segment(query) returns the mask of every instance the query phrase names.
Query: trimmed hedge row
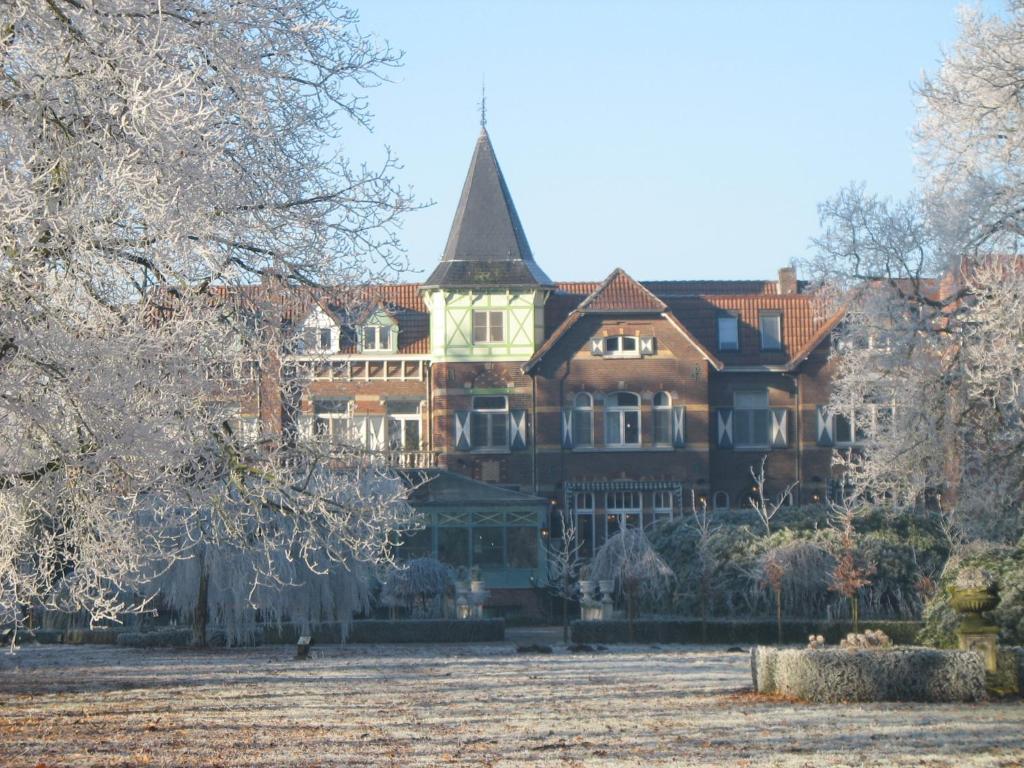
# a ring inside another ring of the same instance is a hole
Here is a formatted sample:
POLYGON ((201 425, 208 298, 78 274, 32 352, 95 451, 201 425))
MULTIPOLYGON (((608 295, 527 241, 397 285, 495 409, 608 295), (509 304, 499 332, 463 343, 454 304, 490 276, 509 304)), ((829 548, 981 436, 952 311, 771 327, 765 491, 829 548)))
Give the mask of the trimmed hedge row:
POLYGON ((952 651, 919 647, 876 650, 819 649, 815 650, 779 649, 756 645, 751 651, 751 666, 755 690, 762 693, 779 694, 819 703, 890 701, 955 702, 979 701, 986 697, 984 664, 981 656, 973 651, 952 651))
MULTIPOLYGON (((463 643, 497 641, 505 640, 505 624, 503 619, 485 619, 481 620, 359 620, 351 623, 347 643, 463 643)), ((122 632, 117 639, 118 645, 143 648, 166 647, 186 647, 190 645, 192 634, 189 628, 174 627, 140 633, 122 632)), ((298 626, 290 623, 279 626, 270 625, 256 628, 255 645, 294 644, 302 633, 298 626)), ((346 642, 341 623, 327 623, 318 626, 311 633, 314 644, 337 644, 346 642)), ((208 643, 209 647, 224 647, 225 638, 222 632, 214 630, 209 633, 208 643)))
MULTIPOLYGON (((664 643, 697 644, 704 642, 700 619, 640 619, 634 622, 633 642, 641 644, 664 643)), ((713 620, 706 623, 706 642, 718 644, 773 644, 777 641, 778 631, 776 622, 765 620, 735 621, 713 620)), ((599 621, 576 620, 571 625, 571 642, 579 644, 609 644, 630 642, 629 625, 625 620, 599 621)), ((806 643, 809 635, 823 635, 828 643, 836 644, 852 630, 852 623, 847 621, 788 621, 783 623, 783 639, 785 643, 806 643)), ((901 621, 861 621, 860 631, 867 629, 881 629, 897 644, 913 644, 922 626, 921 622, 901 621)))
POLYGON ((353 622, 348 642, 353 643, 463 643, 501 641, 505 638, 505 619, 498 619, 441 620, 405 620, 401 621, 363 620, 353 622))

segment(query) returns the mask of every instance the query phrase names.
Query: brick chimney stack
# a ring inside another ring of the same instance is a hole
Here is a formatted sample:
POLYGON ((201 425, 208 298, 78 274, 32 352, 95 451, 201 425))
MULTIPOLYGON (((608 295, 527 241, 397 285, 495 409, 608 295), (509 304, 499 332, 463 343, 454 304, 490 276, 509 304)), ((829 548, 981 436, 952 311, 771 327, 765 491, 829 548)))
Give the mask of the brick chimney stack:
POLYGON ((799 292, 796 269, 793 267, 785 267, 778 270, 778 291, 780 295, 793 295, 799 292))

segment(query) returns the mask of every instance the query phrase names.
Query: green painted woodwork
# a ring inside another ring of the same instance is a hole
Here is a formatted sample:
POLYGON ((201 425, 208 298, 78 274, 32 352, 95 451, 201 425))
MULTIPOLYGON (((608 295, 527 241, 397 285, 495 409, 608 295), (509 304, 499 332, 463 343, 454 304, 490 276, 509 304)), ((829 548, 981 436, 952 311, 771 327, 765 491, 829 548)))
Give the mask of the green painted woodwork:
POLYGON ((544 307, 547 291, 539 290, 518 292, 504 291, 448 291, 437 289, 427 291, 424 296, 430 315, 431 359, 436 362, 467 361, 524 361, 529 359, 543 341, 544 307), (504 338, 503 342, 473 343, 473 311, 502 311, 504 318, 504 338))
POLYGON ((432 556, 445 561, 449 560, 442 551, 445 542, 466 538, 468 562, 458 562, 454 565, 468 567, 479 567, 481 575, 489 588, 520 588, 543 587, 547 584, 546 550, 542 533, 545 511, 534 506, 514 507, 497 507, 467 506, 456 508, 437 508, 420 510, 425 514, 432 556), (492 532, 501 531, 501 564, 477 563, 473 543, 478 528, 492 532), (536 547, 536 565, 532 567, 517 567, 509 562, 512 536, 523 536, 519 541, 521 546, 527 542, 536 547))

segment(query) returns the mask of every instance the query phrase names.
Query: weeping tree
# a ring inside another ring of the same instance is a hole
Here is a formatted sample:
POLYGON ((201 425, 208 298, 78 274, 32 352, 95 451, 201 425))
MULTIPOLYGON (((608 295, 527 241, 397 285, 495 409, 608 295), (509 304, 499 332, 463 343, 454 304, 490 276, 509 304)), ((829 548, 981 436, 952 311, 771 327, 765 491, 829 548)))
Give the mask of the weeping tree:
MULTIPOLYGON (((370 463, 339 462, 326 445, 294 439, 286 421, 263 432, 241 419, 240 402, 260 402, 264 382, 289 378, 281 304, 275 297, 299 287, 311 292, 386 278, 405 264, 397 242, 398 217, 413 204, 393 180, 394 161, 388 154, 374 167, 342 154, 347 131, 369 127, 366 94, 400 59, 386 43, 359 31, 356 14, 327 0, 170 0, 8 1, 0 22, 0 424, 0 615, 19 624, 30 606, 84 611, 94 620, 114 620, 145 605, 131 596, 149 592, 142 582, 184 560, 183 569, 199 569, 200 586, 219 557, 245 579, 250 604, 318 574, 380 560, 391 529, 408 524, 412 512, 404 505, 378 502, 395 490, 369 492, 363 480, 381 469, 370 463)), ((211 581, 199 594, 221 595, 211 581)))
POLYGON ((436 610, 432 611, 430 606, 446 593, 453 581, 452 568, 433 558, 425 557, 394 564, 387 568, 382 578, 383 583, 380 596, 381 603, 392 608, 404 608, 425 617, 437 614, 436 610))
POLYGON ((660 599, 668 592, 675 577, 673 571, 653 548, 641 528, 626 528, 610 537, 595 553, 590 566, 590 575, 592 579, 613 581, 614 590, 624 598, 630 641, 634 641, 634 624, 641 599, 660 599))

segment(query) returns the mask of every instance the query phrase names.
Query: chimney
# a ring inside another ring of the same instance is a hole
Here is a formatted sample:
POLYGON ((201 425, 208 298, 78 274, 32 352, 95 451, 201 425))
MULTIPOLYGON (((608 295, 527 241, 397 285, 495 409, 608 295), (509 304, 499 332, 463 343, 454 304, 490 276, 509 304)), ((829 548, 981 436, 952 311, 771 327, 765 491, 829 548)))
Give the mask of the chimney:
POLYGON ((792 295, 798 293, 798 284, 797 275, 795 267, 785 267, 778 270, 778 293, 781 295, 792 295))

